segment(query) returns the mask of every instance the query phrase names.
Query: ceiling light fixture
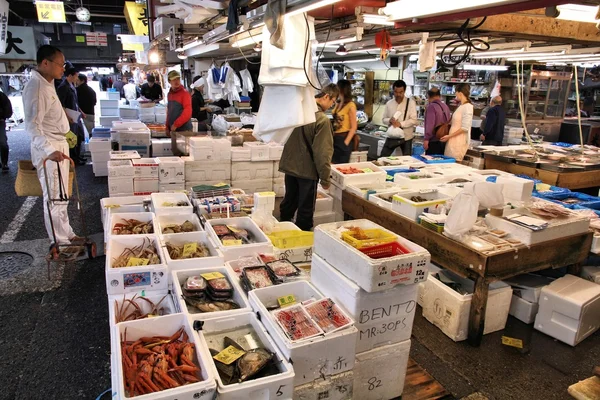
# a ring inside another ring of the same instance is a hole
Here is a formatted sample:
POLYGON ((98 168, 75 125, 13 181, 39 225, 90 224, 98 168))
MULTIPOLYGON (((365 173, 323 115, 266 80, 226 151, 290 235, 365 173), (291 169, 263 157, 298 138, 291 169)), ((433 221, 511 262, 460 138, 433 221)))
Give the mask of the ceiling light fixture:
POLYGON ((188 56, 184 53, 186 52, 178 52, 177 55, 178 58, 182 60, 184 60, 188 58, 188 56))
POLYGON ((600 54, 593 54, 589 53, 591 54, 567 54, 548 56, 543 56, 537 57, 534 59, 541 61, 548 59, 577 59, 596 58, 600 58, 600 54))
POLYGON ((335 52, 335 54, 340 55, 347 55, 349 53, 345 46, 342 44, 340 44, 340 45, 335 52))
POLYGON ((291 16, 311 11, 320 8, 321 8, 338 2, 342 0, 321 0, 323 1, 318 1, 301 7, 297 9, 292 8, 292 10, 286 13, 286 16, 291 16))
POLYGON ((322 65, 339 64, 355 63, 370 62, 372 62, 379 61, 379 57, 375 57, 373 58, 358 59, 352 60, 342 60, 330 61, 326 61, 318 62, 322 65))
POLYGON ((253 49, 256 52, 261 52, 262 50, 262 43, 258 42, 260 43, 256 43, 253 49))
POLYGON ((575 4, 566 4, 557 6, 558 15, 555 19, 592 23, 596 23, 600 22, 599 11, 599 6, 590 6, 575 4))
POLYGON ((182 52, 184 51, 200 45, 203 44, 202 40, 198 40, 200 39, 197 37, 190 42, 175 49, 176 52, 182 52))
POLYGON ((522 2, 524 0, 480 0, 476 1, 470 0, 436 1, 435 6, 429 7, 425 7, 422 0, 401 0, 389 3, 383 8, 379 8, 379 13, 390 16, 390 20, 399 21, 403 21, 438 16, 458 12, 463 12, 522 2))
POLYGON ((160 57, 157 51, 153 51, 149 53, 149 59, 150 63, 154 64, 158 64, 160 60, 160 57))
POLYGON ((367 14, 363 14, 362 17, 362 22, 365 24, 371 25, 375 25, 394 26, 394 22, 389 20, 389 17, 385 15, 367 14))
POLYGON ((469 65, 463 65, 463 70, 485 71, 505 71, 509 69, 509 66, 487 65, 471 65, 467 64, 469 65))

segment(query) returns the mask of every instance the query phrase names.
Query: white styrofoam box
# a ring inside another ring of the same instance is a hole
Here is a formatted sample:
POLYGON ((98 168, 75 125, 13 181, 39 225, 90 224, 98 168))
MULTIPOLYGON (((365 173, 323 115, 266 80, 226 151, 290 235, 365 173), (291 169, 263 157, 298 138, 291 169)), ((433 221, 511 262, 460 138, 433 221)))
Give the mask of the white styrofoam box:
POLYGON ((294 388, 293 400, 320 400, 324 399, 331 400, 351 400, 353 397, 353 390, 354 371, 349 371, 323 378, 318 379, 314 381, 294 388))
POLYGON ((158 173, 159 167, 157 161, 153 158, 140 158, 142 159, 133 160, 132 162, 134 174, 135 177, 146 178, 158 178, 158 173))
POLYGON ((280 161, 278 160, 273 162, 273 177, 274 179, 283 178, 285 177, 285 174, 279 171, 280 161))
POLYGON ((265 162, 232 162, 231 167, 231 177, 232 181, 267 179, 273 179, 273 164, 270 160, 265 162))
POLYGON ((100 99, 100 107, 103 108, 117 108, 118 110, 119 104, 119 100, 105 99, 100 99))
POLYGON ((327 224, 331 223, 336 222, 336 216, 335 212, 331 211, 329 212, 318 212, 313 215, 313 226, 315 227, 322 224, 327 224))
POLYGON ((154 108, 155 114, 160 115, 166 115, 167 111, 167 107, 161 104, 156 104, 154 108))
POLYGON ((91 153, 103 153, 108 154, 112 149, 111 141, 109 138, 105 138, 91 137, 88 144, 89 145, 89 149, 91 153))
POLYGON ((231 158, 231 152, 232 148, 231 143, 227 138, 213 138, 213 161, 225 161, 230 162, 231 158))
POLYGON ((185 164, 183 160, 179 157, 157 157, 156 159, 158 163, 159 169, 159 179, 161 183, 172 183, 185 182, 185 164))
POLYGON ((232 162, 250 162, 251 160, 251 151, 249 148, 233 147, 231 150, 231 158, 232 162))
POLYGON ((132 164, 131 160, 112 160, 108 162, 108 167, 109 177, 113 178, 126 177, 133 177, 133 171, 132 164))
POLYGON ((109 196, 113 196, 116 194, 127 194, 131 195, 134 193, 133 182, 133 177, 109 177, 108 182, 109 196))
POLYGON ((584 266, 582 269, 580 277, 595 283, 600 284, 600 267, 590 266, 584 266))
POLYGON ((140 116, 149 115, 155 115, 155 106, 151 107, 147 107, 139 108, 139 112, 140 116))
POLYGON ((426 280, 428 266, 431 257, 427 250, 366 219, 321 225, 315 228, 313 253, 318 255, 347 277, 356 283, 367 292, 374 292, 387 290, 397 285, 408 285, 426 280), (397 241, 412 253, 377 259, 371 258, 342 240, 338 230, 343 227, 347 228, 358 227, 362 229, 380 229, 388 233, 397 236, 397 241))
MULTIPOLYGON (((166 215, 156 216, 157 228, 157 233, 160 238, 164 236, 163 232, 165 228, 174 225, 180 225, 187 221, 191 222, 195 228, 195 232, 200 232, 204 231, 204 230, 197 215, 195 213, 190 215, 166 215)), ((183 234, 184 233, 174 234, 169 234, 170 236, 183 234)))
POLYGON ((358 163, 352 163, 331 165, 331 180, 332 184, 342 189, 343 189, 348 185, 359 185, 364 184, 385 183, 387 174, 384 170, 369 162, 362 162, 358 163), (343 174, 337 169, 341 167, 353 167, 362 170, 371 170, 372 172, 359 173, 353 174, 343 174))
POLYGON ((324 212, 329 212, 333 211, 333 198, 327 194, 328 193, 323 190, 318 190, 319 195, 323 196, 322 197, 322 198, 317 197, 315 205, 315 213, 324 212))
POLYGON ((166 114, 156 114, 155 117, 156 123, 161 124, 165 124, 166 122, 166 114))
POLYGON ((184 161, 185 173, 185 179, 189 181, 212 181, 216 180, 229 181, 231 178, 231 163, 227 162, 209 161, 201 161, 195 160, 191 157, 180 157, 184 161))
POLYGON ((273 191, 273 181, 270 177, 266 179, 242 180, 233 180, 231 186, 237 188, 244 190, 246 193, 267 192, 273 191))
POLYGON ((169 32, 170 27, 176 25, 183 24, 184 22, 182 19, 165 17, 159 17, 153 20, 154 36, 157 36, 169 32))
POLYGON ((591 247, 590 252, 596 254, 600 254, 600 234, 596 233, 594 233, 591 247))
MULTIPOLYGON (((274 255, 279 259, 286 259, 293 263, 310 263, 312 258, 312 246, 302 246, 300 247, 296 247, 285 249, 280 249, 276 247, 273 248, 274 255)), ((274 225, 272 231, 273 232, 291 230, 301 230, 294 223, 290 222, 279 222, 274 225)))
POLYGON ((385 209, 392 210, 392 201, 389 201, 386 199, 396 193, 391 194, 385 193, 376 193, 369 196, 368 201, 369 201, 385 209), (383 197, 381 196, 385 196, 385 198, 383 197))
POLYGON ((377 160, 384 165, 389 165, 399 167, 416 168, 416 169, 427 166, 427 164, 411 156, 391 156, 389 157, 381 157, 377 160))
POLYGON ((134 150, 130 150, 126 151, 123 150, 119 151, 110 151, 109 156, 110 154, 110 160, 125 160, 129 159, 130 160, 137 159, 141 158, 138 152, 134 150))
POLYGON ((264 142, 244 142, 243 147, 250 149, 251 155, 251 161, 265 161, 270 160, 270 146, 264 142))
POLYGON ((153 232, 149 232, 152 234, 157 234, 157 226, 154 213, 148 212, 135 212, 131 213, 112 213, 110 217, 110 223, 108 227, 108 231, 109 235, 113 235, 118 236, 113 233, 116 224, 122 224, 126 222, 123 220, 128 220, 132 219, 137 220, 141 222, 152 222, 153 232))
POLYGON ((237 274, 228 266, 222 264, 218 266, 195 267, 191 269, 175 269, 171 274, 171 280, 173 284, 174 299, 178 304, 179 309, 192 321, 197 320, 202 320, 224 316, 237 315, 241 313, 252 312, 251 307, 247 297, 240 285, 237 274), (234 292, 231 300, 238 304, 240 308, 224 311, 216 311, 207 313, 203 313, 194 307, 188 306, 183 297, 182 286, 189 277, 205 274, 211 272, 218 272, 225 276, 230 283, 234 292))
POLYGON ((137 108, 129 107, 121 107, 117 110, 119 110, 119 115, 121 118, 128 119, 138 119, 139 117, 139 111, 137 108))
POLYGON ((281 159, 283 151, 284 146, 282 145, 276 145, 270 144, 269 147, 269 159, 274 161, 279 160, 281 159))
POLYGON ((133 184, 134 194, 138 195, 154 193, 159 191, 159 182, 158 178, 144 178, 134 177, 133 180, 133 184))
POLYGON ((276 197, 284 197, 285 195, 285 182, 284 178, 275 178, 277 179, 273 179, 273 192, 275 192, 276 193, 276 197))
POLYGON ((341 188, 335 185, 330 185, 329 189, 329 193, 331 197, 335 200, 341 201, 342 199, 344 189, 341 188))
POLYGON ((96 177, 107 177, 108 175, 108 167, 100 166, 95 166, 94 164, 93 168, 93 172, 96 177))
POLYGON ((513 294, 509 311, 509 314, 520 320, 525 323, 530 324, 534 322, 538 311, 538 303, 534 303, 526 300, 513 294))
MULTIPOLYGON (((144 297, 157 305, 159 309, 163 309, 163 314, 160 316, 156 316, 152 318, 160 318, 167 315, 175 314, 179 312, 175 305, 171 294, 167 290, 161 291, 134 292, 121 295, 116 295, 108 296, 109 304, 109 323, 111 327, 117 324, 116 319, 118 313, 117 307, 122 316, 126 316, 134 311, 134 307, 127 303, 123 306, 123 299, 132 299, 135 295, 137 298, 144 297)), ((152 310, 152 306, 147 302, 142 300, 136 302, 140 308, 142 313, 148 313, 152 310)))
MULTIPOLYGON (((431 265, 429 277, 424 285, 423 304, 423 316, 429 321, 440 328, 450 338, 455 341, 461 341, 467 339, 470 308, 473 295, 474 281, 464 278, 445 270, 441 270, 431 265), (470 294, 463 295, 457 292, 434 277, 435 272, 445 274, 458 283, 470 294)), ((491 283, 489 287, 488 298, 485 313, 484 334, 490 333, 504 329, 508 315, 512 296, 512 289, 506 284, 500 281, 491 283)))
POLYGON ((229 337, 242 345, 242 347, 249 348, 249 344, 243 345, 246 341, 245 335, 250 334, 257 337, 262 343, 262 347, 274 353, 274 362, 280 373, 275 375, 249 380, 244 382, 225 385, 218 373, 213 361, 209 362, 217 382, 218 400, 272 399, 278 398, 291 399, 293 393, 294 371, 293 367, 283 356, 254 313, 248 312, 231 316, 205 319, 201 330, 195 332, 200 341, 200 345, 205 349, 212 348, 220 351, 223 347, 223 334, 227 333, 229 337))
POLYGON ((216 246, 204 231, 174 234, 166 234, 162 236, 165 248, 164 251, 167 265, 171 271, 188 269, 193 268, 216 267, 224 265, 224 258, 223 254, 216 246), (178 246, 182 246, 188 243, 202 243, 208 248, 210 256, 199 258, 178 259, 176 260, 171 259, 168 249, 168 244, 178 246))
POLYGON ((295 343, 289 340, 277 322, 269 312, 266 307, 276 304, 279 297, 293 295, 298 303, 312 299, 319 300, 323 297, 312 284, 306 281, 296 281, 250 291, 248 295, 250 303, 254 311, 259 315, 261 321, 285 357, 293 364, 295 373, 294 386, 298 386, 315 380, 322 376, 332 375, 348 371, 353 369, 355 354, 354 343, 356 342, 357 330, 354 326, 295 343))
POLYGON ((421 214, 425 212, 430 212, 439 209, 445 205, 447 201, 451 199, 449 196, 443 194, 436 190, 432 192, 421 192, 417 191, 407 192, 401 192, 393 196, 392 206, 392 210, 406 217, 416 221, 421 214), (427 200, 422 202, 416 202, 410 199, 414 196, 418 196, 427 200))
POLYGON ((107 163, 111 159, 110 155, 110 151, 105 151, 107 152, 101 151, 97 152, 93 151, 91 153, 93 163, 94 162, 103 163, 107 163))
POLYGON ((149 157, 150 155, 150 146, 148 145, 137 146, 135 145, 120 145, 120 150, 125 150, 125 151, 129 150, 133 150, 139 153, 140 157, 149 157))
POLYGON ((352 163, 367 162, 367 155, 368 151, 353 151, 351 154, 349 162, 352 163))
POLYGON ((107 117, 113 117, 120 118, 119 112, 119 108, 117 108, 101 107, 100 116, 100 118, 107 117))
POLYGON ((150 132, 123 131, 119 133, 119 143, 121 147, 134 146, 139 146, 143 147, 151 145, 151 139, 150 132))
POLYGON ((237 218, 214 219, 208 220, 205 225, 205 229, 214 242, 225 255, 225 261, 235 260, 240 257, 256 254, 269 254, 273 253, 273 247, 269 239, 254 221, 249 217, 235 217, 237 218), (212 227, 214 225, 227 225, 247 230, 254 239, 254 243, 240 245, 238 246, 224 246, 212 227))
POLYGON ((120 99, 120 93, 115 91, 116 92, 108 91, 106 93, 105 91, 108 100, 113 100, 119 101, 120 99))
POLYGON ((133 196, 128 197, 112 198, 108 197, 100 200, 101 216, 102 224, 110 220, 109 214, 113 213, 118 213, 143 212, 144 208, 143 203, 145 199, 143 197, 133 196))
POLYGON ((539 302, 539 310, 535 320, 534 328, 544 333, 572 346, 576 345, 600 328, 600 286, 581 278, 571 275, 566 275, 545 286, 542 290, 539 302))
POLYGON ((399 342, 410 339, 416 307, 418 285, 397 286, 386 291, 369 293, 365 291, 318 256, 314 254, 311 269, 311 280, 315 287, 345 309, 355 320, 355 325, 359 332, 356 339, 356 353, 368 351, 376 347, 399 342))
POLYGON ((187 195, 183 193, 152 193, 151 197, 153 209, 157 216, 168 215, 180 215, 178 214, 188 215, 193 214, 193 207, 187 195), (187 206, 165 206, 164 203, 178 203, 183 202, 187 203, 187 206))
POLYGON ((411 342, 407 341, 376 348, 367 352, 357 354, 354 372, 353 399, 370 400, 376 400, 391 399, 400 397, 403 392, 411 342))
POLYGON ((540 294, 543 287, 551 283, 554 279, 534 274, 523 274, 504 280, 504 282, 510 285, 513 289, 513 294, 518 296, 529 302, 537 304, 539 301, 540 294))
POLYGON ((171 139, 158 139, 152 138, 151 140, 153 153, 155 157, 158 155, 172 155, 171 139))
POLYGON ((164 263, 164 257, 157 235, 110 235, 106 253, 106 285, 108 294, 120 294, 145 290, 167 290, 169 278, 166 265, 164 263), (135 267, 113 268, 112 265, 115 259, 122 254, 125 249, 130 249, 143 244, 147 245, 150 240, 153 244, 162 263, 159 264, 135 267))
POLYGON ((401 189, 415 189, 428 188, 432 185, 435 185, 446 182, 452 179, 441 174, 436 174, 435 172, 431 171, 420 170, 419 172, 409 173, 396 173, 394 176, 394 183, 401 189), (418 177, 420 178, 413 178, 418 177))
POLYGON ((481 175, 485 178, 492 176, 493 176, 500 177, 498 176, 510 177, 515 176, 505 171, 503 171, 494 169, 490 169, 480 170, 475 169, 471 171, 472 173, 481 175))
POLYGON ((498 176, 496 182, 498 184, 503 184, 503 194, 505 199, 508 200, 527 201, 531 198, 534 185, 534 180, 526 179, 514 176, 498 176))
MULTIPOLYGON (((195 352, 194 362, 200 367, 201 382, 188 384, 179 387, 158 392, 148 395, 139 396, 139 399, 182 400, 212 400, 216 397, 215 370, 209 366, 212 364, 210 355, 207 348, 201 343, 184 315, 180 314, 174 314, 163 317, 124 322, 113 327, 116 338, 126 334, 128 341, 134 341, 142 337, 163 336, 171 336, 183 326, 190 342, 194 344, 195 352)), ((122 365, 123 361, 120 340, 116 339, 116 369, 111 373, 117 377, 118 386, 116 392, 123 394, 122 399, 130 398, 126 395, 124 384, 124 373, 122 365)))
POLYGON ((186 191, 185 182, 171 183, 160 183, 159 181, 159 192, 184 192, 186 191))

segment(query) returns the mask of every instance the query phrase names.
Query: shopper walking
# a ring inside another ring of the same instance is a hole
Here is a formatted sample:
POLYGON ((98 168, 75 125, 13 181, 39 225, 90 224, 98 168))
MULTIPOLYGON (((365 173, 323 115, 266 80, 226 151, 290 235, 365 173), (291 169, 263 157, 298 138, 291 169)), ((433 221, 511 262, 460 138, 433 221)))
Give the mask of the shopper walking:
POLYGON ((205 79, 201 76, 197 76, 193 78, 192 90, 193 88, 192 101, 192 118, 195 118, 199 124, 206 124, 208 119, 208 112, 209 108, 206 106, 205 101, 203 95, 203 91, 205 83, 205 79))
POLYGON ((7 136, 6 125, 6 120, 12 116, 13 112, 12 105, 9 98, 2 92, 0 92, 0 157, 0 161, 2 165, 2 173, 7 173, 9 170, 8 164, 9 154, 9 148, 7 136))
POLYGON ((81 156, 81 145, 84 140, 83 125, 81 121, 86 117, 85 113, 80 110, 77 92, 74 85, 78 80, 78 72, 75 68, 71 68, 66 71, 65 78, 57 90, 58 97, 66 113, 70 125, 70 129, 77 137, 77 145, 70 150, 70 155, 71 157, 77 165, 85 165, 85 160, 81 156), (67 110, 69 110, 82 113, 77 119, 70 116, 67 110))
POLYGON ((124 75, 122 75, 121 79, 115 82, 113 86, 114 89, 119 92, 120 96, 120 98, 125 98, 125 95, 123 90, 124 86, 128 83, 127 77, 124 75))
POLYGON ((358 125, 357 118, 357 109, 356 105, 352 100, 352 92, 351 83, 347 80, 339 80, 337 85, 339 92, 338 102, 332 113, 333 117, 334 135, 334 151, 332 161, 334 164, 345 163, 349 162, 352 152, 358 148, 359 138, 356 134, 358 125))
POLYGON ((49 199, 57 199, 59 195, 59 175, 62 179, 62 188, 68 188, 69 165, 66 154, 69 148, 65 136, 69 129, 69 122, 54 87, 53 81, 63 76, 65 58, 61 51, 55 47, 43 44, 37 52, 37 70, 33 71, 30 80, 25 86, 22 94, 23 98, 26 131, 31 135, 31 157, 41 184, 43 193, 45 225, 49 237, 53 240, 52 226, 50 220, 51 214, 56 238, 59 244, 69 244, 72 240, 77 239, 69 223, 69 218, 67 210, 68 202, 53 202, 46 206, 49 199), (42 163, 47 157, 49 161, 46 164, 45 171, 42 163), (45 181, 45 172, 48 172, 48 188, 45 181))
POLYGON ((170 133, 172 146, 172 150, 175 156, 180 155, 176 145, 176 137, 175 132, 180 131, 192 131, 192 125, 191 121, 192 111, 191 97, 187 90, 181 84, 181 76, 179 72, 175 71, 171 71, 168 75, 169 84, 171 85, 168 95, 167 114, 166 118, 167 124, 167 129, 170 133))
POLYGON ((480 138, 484 145, 502 146, 504 133, 506 113, 502 106, 502 96, 496 96, 491 100, 490 105, 491 107, 488 112, 486 117, 486 121, 483 132, 480 138))
POLYGON ((334 83, 324 87, 320 93, 315 96, 318 108, 315 122, 294 129, 284 147, 280 164, 279 171, 285 174, 285 195, 280 207, 280 213, 281 221, 291 221, 296 213, 296 226, 305 231, 310 231, 313 226, 313 217, 319 180, 323 189, 328 189, 330 185, 330 163, 334 150, 334 139, 330 122, 325 113, 335 102, 339 93, 339 89, 334 83))
POLYGON ((470 99, 470 84, 462 83, 457 85, 455 90, 456 94, 456 99, 460 102, 460 106, 456 109, 453 115, 449 134, 439 140, 446 143, 445 155, 454 158, 458 161, 462 161, 467 151, 470 141, 470 135, 473 116, 473 106, 470 99))
POLYGON ((95 107, 97 103, 97 97, 96 93, 87 83, 87 76, 83 74, 79 74, 78 78, 77 93, 79 107, 85 115, 83 119, 84 124, 89 135, 89 137, 92 137, 92 131, 95 126, 95 107))
POLYGON ((444 155, 445 143, 440 141, 436 134, 436 130, 443 124, 450 122, 451 118, 451 113, 449 107, 444 103, 441 100, 439 88, 433 87, 428 92, 428 105, 425 112, 424 123, 424 140, 423 145, 427 155, 444 155))
POLYGON ((108 79, 105 74, 104 74, 100 80, 100 87, 101 91, 106 91, 108 87, 109 83, 108 79))
POLYGON ((163 98, 163 90, 161 86, 157 83, 155 78, 153 75, 149 75, 146 82, 141 87, 140 95, 144 98, 156 102, 160 102, 163 98))
POLYGON ((385 108, 382 120, 383 124, 389 126, 403 129, 404 139, 387 138, 381 153, 381 157, 387 157, 393 154, 396 148, 401 147, 403 156, 412 154, 412 143, 415 128, 418 124, 416 105, 415 100, 405 97, 406 83, 402 80, 394 81, 393 88, 393 92, 394 98, 387 102, 385 108))

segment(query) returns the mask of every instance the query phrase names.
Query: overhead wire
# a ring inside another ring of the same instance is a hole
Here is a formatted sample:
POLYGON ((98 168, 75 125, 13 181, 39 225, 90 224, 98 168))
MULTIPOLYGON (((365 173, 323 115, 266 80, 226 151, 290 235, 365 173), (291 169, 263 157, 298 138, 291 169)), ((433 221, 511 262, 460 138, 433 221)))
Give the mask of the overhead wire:
POLYGON ((458 37, 459 38, 445 45, 440 55, 441 61, 442 64, 447 67, 453 67, 467 60, 473 50, 478 51, 486 51, 490 49, 490 44, 484 40, 476 38, 471 39, 471 33, 483 25, 488 17, 484 17, 478 24, 470 28, 468 26, 471 19, 467 19, 459 29, 457 33, 458 37), (454 55, 462 45, 466 47, 462 55, 454 55), (448 54, 448 49, 451 49, 448 54))

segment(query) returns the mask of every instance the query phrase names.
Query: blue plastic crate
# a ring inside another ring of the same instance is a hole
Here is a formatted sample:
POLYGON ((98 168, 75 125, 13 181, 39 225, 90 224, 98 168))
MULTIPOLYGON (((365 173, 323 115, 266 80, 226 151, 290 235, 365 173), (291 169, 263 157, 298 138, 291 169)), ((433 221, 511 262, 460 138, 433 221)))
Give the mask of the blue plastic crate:
POLYGON ((553 202, 560 204, 569 209, 586 208, 600 210, 600 198, 598 197, 576 192, 570 192, 568 193, 558 193, 544 198, 553 202), (568 198, 575 198, 581 200, 581 202, 574 204, 565 203, 561 201, 568 198))
POLYGON ((562 142, 553 142, 552 145, 565 148, 569 148, 574 146, 574 144, 562 142))
POLYGON ((400 173, 412 173, 419 172, 419 170, 418 169, 408 168, 399 168, 395 169, 389 169, 385 170, 387 174, 386 179, 386 181, 393 182, 395 174, 400 173))
POLYGON ((442 155, 430 155, 433 157, 439 157, 443 159, 439 160, 428 160, 427 158, 423 157, 420 155, 414 157, 427 164, 440 164, 451 163, 455 163, 456 161, 454 158, 442 155))

